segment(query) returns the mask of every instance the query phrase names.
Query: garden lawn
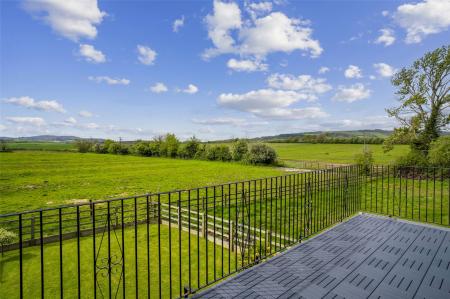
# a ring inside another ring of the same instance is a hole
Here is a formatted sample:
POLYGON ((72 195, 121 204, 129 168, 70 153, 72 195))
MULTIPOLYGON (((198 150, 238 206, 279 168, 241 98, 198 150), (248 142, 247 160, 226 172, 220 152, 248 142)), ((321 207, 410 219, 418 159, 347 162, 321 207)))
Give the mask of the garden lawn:
POLYGON ((251 166, 228 162, 217 162, 146 157, 128 156, 105 154, 58 152, 17 151, 10 153, 0 153, 0 214, 40 208, 45 207, 82 202, 90 199, 94 200, 129 196, 140 194, 178 189, 185 189, 233 181, 280 175, 281 171, 272 167, 251 166))

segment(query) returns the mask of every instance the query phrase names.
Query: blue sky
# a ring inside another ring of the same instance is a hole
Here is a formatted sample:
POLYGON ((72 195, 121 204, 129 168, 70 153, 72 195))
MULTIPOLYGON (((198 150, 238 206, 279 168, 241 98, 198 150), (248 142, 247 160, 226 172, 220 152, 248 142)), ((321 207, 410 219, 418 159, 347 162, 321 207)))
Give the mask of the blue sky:
POLYGON ((52 0, 34 1, 1 1, 0 136, 22 136, 49 134, 132 139, 149 139, 156 135, 172 132, 184 138, 194 135, 205 140, 235 137, 246 137, 319 130, 343 130, 373 128, 389 129, 396 125, 383 110, 396 104, 394 92, 390 79, 395 70, 408 65, 425 53, 449 42, 450 0, 406 1, 178 1, 62 1, 52 0))

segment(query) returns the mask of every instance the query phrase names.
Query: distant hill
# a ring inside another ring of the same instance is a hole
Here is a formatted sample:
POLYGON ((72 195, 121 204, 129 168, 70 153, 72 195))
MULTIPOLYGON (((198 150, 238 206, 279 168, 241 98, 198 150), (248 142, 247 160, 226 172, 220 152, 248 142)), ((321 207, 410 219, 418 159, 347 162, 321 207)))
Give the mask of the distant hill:
POLYGON ((294 133, 282 134, 271 136, 264 136, 251 139, 257 141, 279 141, 296 138, 301 138, 305 136, 315 136, 322 135, 326 136, 330 138, 341 138, 362 137, 369 138, 373 137, 382 138, 387 138, 393 131, 384 130, 378 129, 372 130, 363 130, 341 131, 316 131, 310 132, 294 133))
MULTIPOLYGON (((12 137, 0 137, 0 140, 10 141, 25 142, 72 142, 76 140, 83 139, 92 139, 90 138, 82 138, 75 136, 68 136, 46 135, 37 135, 39 136, 19 137, 14 138, 12 137)), ((95 138, 92 140, 103 141, 103 139, 95 138)))

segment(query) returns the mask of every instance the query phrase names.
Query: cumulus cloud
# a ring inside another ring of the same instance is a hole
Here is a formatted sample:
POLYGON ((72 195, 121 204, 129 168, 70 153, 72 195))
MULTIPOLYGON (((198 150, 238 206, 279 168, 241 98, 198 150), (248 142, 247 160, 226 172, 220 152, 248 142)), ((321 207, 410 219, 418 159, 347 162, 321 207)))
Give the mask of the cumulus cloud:
POLYGON ((384 44, 384 46, 388 46, 392 45, 395 41, 396 39, 394 35, 394 31, 392 29, 386 28, 384 28, 380 30, 380 35, 375 41, 376 44, 384 44))
POLYGON ((291 105, 302 100, 310 100, 310 96, 299 92, 288 90, 260 89, 241 94, 225 93, 219 95, 218 100, 219 105, 228 108, 240 111, 252 113, 256 116, 275 119, 296 119, 320 117, 326 116, 326 113, 322 111, 318 107, 300 108, 290 108, 291 105))
POLYGON ((315 95, 324 93, 332 89, 331 85, 326 82, 326 79, 320 78, 314 78, 309 75, 302 75, 296 76, 288 74, 280 74, 276 73, 271 75, 267 78, 267 82, 269 86, 273 88, 280 89, 300 91, 308 95, 311 100, 314 100, 318 97, 315 95))
POLYGON ((79 54, 84 57, 86 61, 96 63, 103 63, 107 60, 106 59, 105 55, 100 51, 95 49, 94 46, 86 44, 80 44, 79 47, 79 54))
POLYGON ((341 86, 343 85, 338 86, 337 92, 336 93, 333 97, 334 100, 339 101, 351 103, 360 100, 368 98, 371 94, 371 90, 367 89, 362 83, 358 83, 348 86, 341 86))
POLYGON ((16 124, 29 125, 41 127, 46 125, 46 123, 44 119, 39 117, 6 117, 6 120, 16 124))
POLYGON ((361 78, 362 76, 362 72, 360 68, 358 66, 354 65, 349 65, 345 71, 344 72, 345 77, 348 78, 361 78))
POLYGON ((373 66, 378 74, 382 77, 389 77, 393 76, 396 71, 397 70, 393 67, 385 63, 374 63, 373 66))
POLYGON ((184 16, 181 16, 181 18, 177 19, 173 22, 173 27, 172 25, 173 32, 178 32, 180 28, 184 26, 184 20, 185 20, 184 16))
POLYGON ((272 11, 272 3, 267 1, 263 1, 265 2, 259 2, 245 3, 245 7, 250 16, 254 19, 258 16, 269 12, 272 11))
POLYGON ((81 111, 77 114, 82 117, 89 118, 93 116, 93 113, 88 111, 82 110, 84 111, 81 111))
POLYGON ((181 91, 185 93, 192 94, 193 94, 197 93, 199 89, 198 88, 198 87, 193 84, 189 84, 188 87, 182 90, 181 91))
POLYGON ((63 1, 47 0, 42 0, 38 1, 32 0, 25 0, 24 5, 25 10, 35 17, 42 20, 46 23, 57 33, 73 41, 77 41, 81 38, 85 38, 94 39, 98 34, 96 26, 101 23, 106 13, 100 10, 98 6, 97 0, 67 0, 63 1))
POLYGON ((149 47, 141 45, 137 45, 138 56, 138 60, 143 64, 147 65, 151 65, 154 64, 157 54, 154 50, 149 47))
POLYGON ((228 60, 227 64, 228 68, 238 72, 249 72, 262 71, 266 71, 268 67, 268 65, 261 62, 262 61, 255 60, 251 60, 247 59, 239 60, 233 58, 228 60))
POLYGON ((98 83, 102 83, 103 82, 108 84, 109 85, 128 85, 130 82, 130 80, 123 78, 113 78, 106 76, 99 76, 93 77, 95 76, 89 76, 88 79, 92 81, 94 81, 98 83))
POLYGON ((331 70, 327 67, 321 67, 318 71, 319 74, 324 74, 330 71, 331 70))
POLYGON ((168 90, 167 86, 163 83, 162 82, 158 82, 156 83, 150 87, 150 90, 155 93, 163 93, 168 91, 168 90))
POLYGON ((417 3, 409 3, 398 6, 396 11, 393 16, 396 23, 407 31, 405 42, 408 43, 420 43, 427 35, 440 33, 447 30, 450 25, 450 0, 425 0, 417 3))
POLYGON ((74 117, 70 117, 64 120, 65 123, 73 125, 77 123, 77 121, 74 117))
MULTIPOLYGON (((214 56, 227 53, 231 53, 255 57, 259 59, 264 59, 267 54, 275 52, 291 52, 296 50, 300 50, 308 54, 312 57, 316 57, 320 55, 323 50, 320 46, 319 41, 312 38, 312 29, 308 26, 310 22, 294 18, 290 18, 280 12, 272 12, 266 16, 260 17, 255 17, 251 20, 242 20, 240 7, 235 3, 227 3, 215 0, 214 3, 213 13, 206 16, 205 20, 208 28, 208 35, 215 47, 208 49, 203 53, 204 58, 210 58, 214 56)), ((253 7, 251 11, 255 12, 255 8, 258 8, 258 12, 264 11, 268 11, 268 5, 264 4, 253 7)))
POLYGON ((62 105, 58 102, 54 100, 45 100, 37 101, 33 98, 26 96, 22 96, 24 97, 13 97, 6 99, 3 100, 3 102, 32 109, 46 111, 53 111, 62 113, 66 112, 62 105))

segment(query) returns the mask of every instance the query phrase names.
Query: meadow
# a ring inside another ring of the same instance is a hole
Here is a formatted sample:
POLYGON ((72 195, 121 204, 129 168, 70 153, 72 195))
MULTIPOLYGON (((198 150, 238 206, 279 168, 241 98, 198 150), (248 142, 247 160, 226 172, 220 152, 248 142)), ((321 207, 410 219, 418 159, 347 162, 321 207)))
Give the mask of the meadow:
POLYGON ((282 171, 272 167, 253 166, 231 163, 146 157, 127 156, 104 154, 56 152, 18 151, 7 153, 0 153, 0 163, 1 167, 0 176, 0 214, 52 206, 84 202, 90 199, 95 200, 120 197, 171 190, 192 188, 233 181, 279 175, 282 171))

